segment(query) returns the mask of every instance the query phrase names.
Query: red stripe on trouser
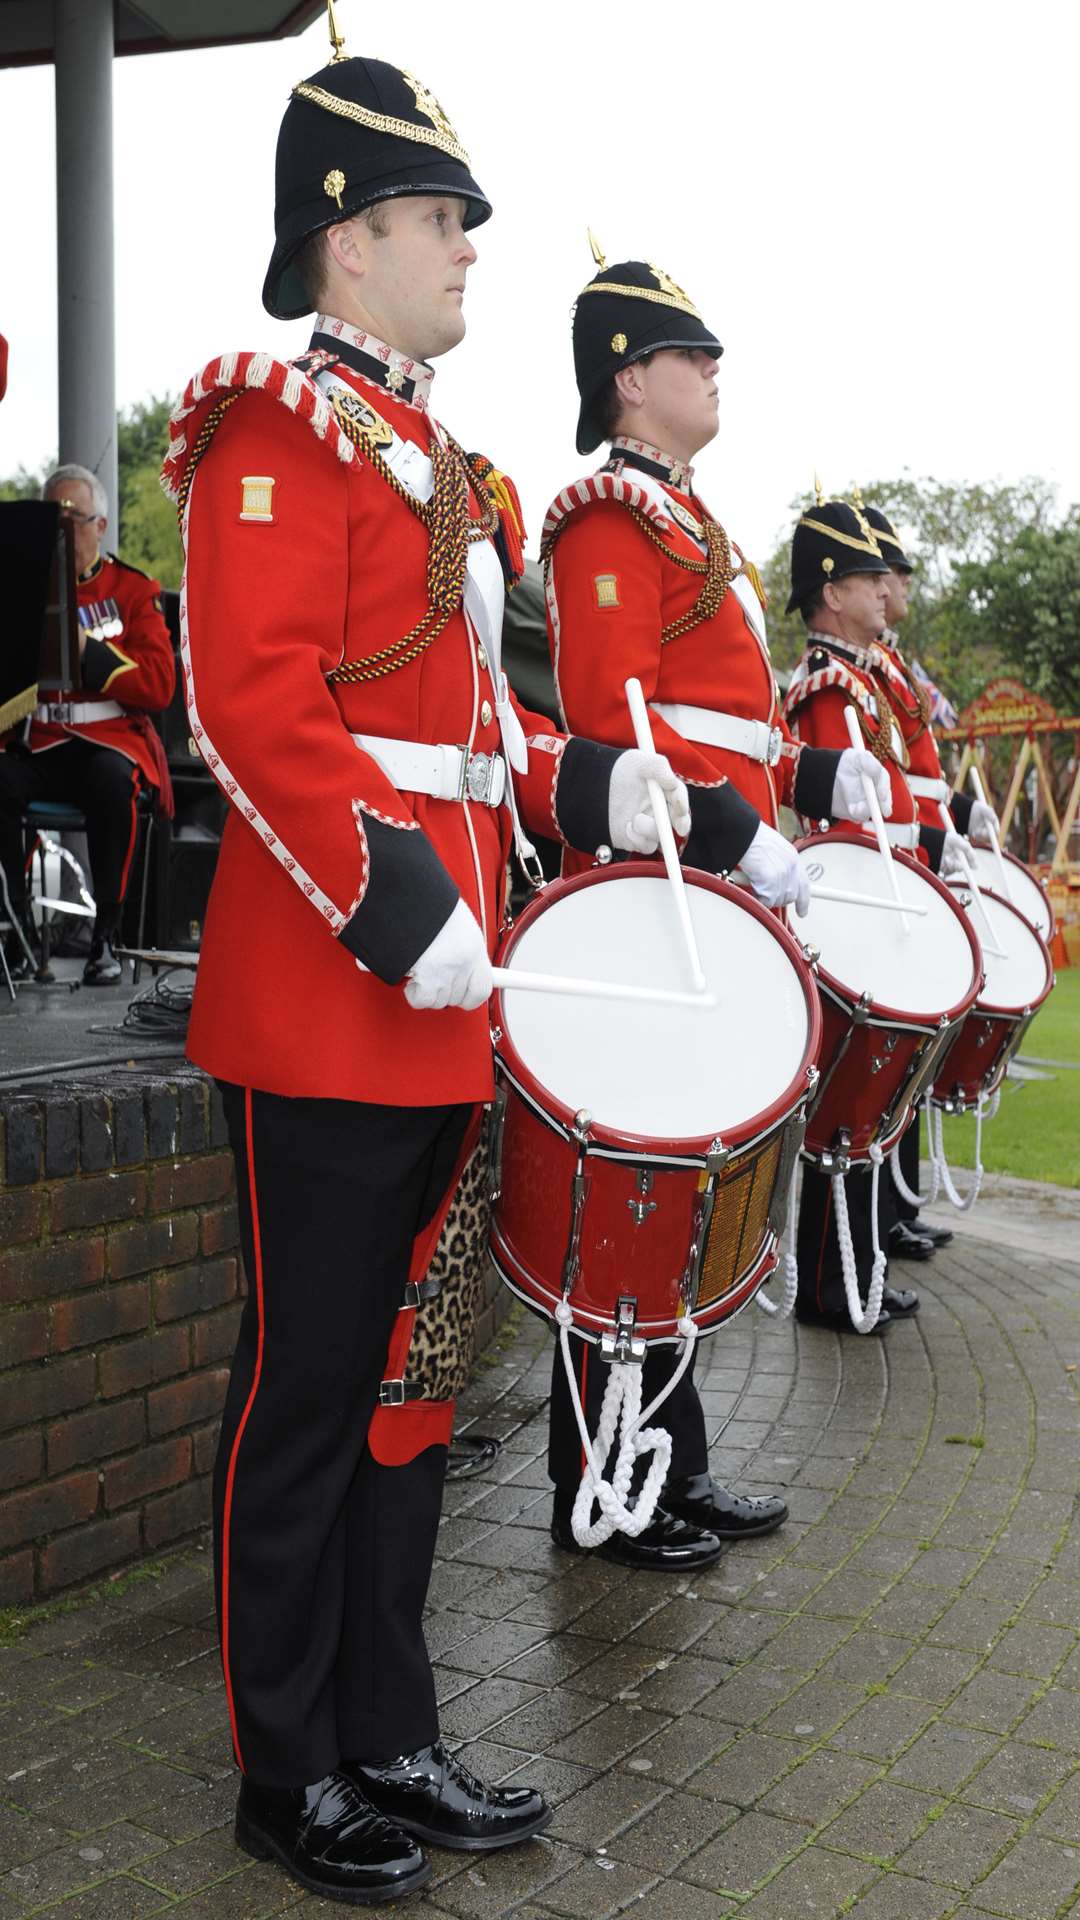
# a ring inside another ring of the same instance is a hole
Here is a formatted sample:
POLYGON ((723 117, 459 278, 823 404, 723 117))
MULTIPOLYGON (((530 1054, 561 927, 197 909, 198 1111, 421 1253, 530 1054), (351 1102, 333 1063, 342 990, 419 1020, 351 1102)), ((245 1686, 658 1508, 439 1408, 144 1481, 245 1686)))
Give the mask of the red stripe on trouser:
POLYGON ((252 1114, 252 1089, 247 1087, 244 1108, 248 1179, 254 1261, 252 1281, 255 1293, 258 1324, 257 1353, 252 1383, 232 1445, 225 1488, 222 1535, 221 1653, 231 1730, 236 1759, 241 1771, 246 1771, 239 1740, 229 1654, 230 1644, 230 1530, 235 1477, 239 1447, 260 1383, 264 1344, 264 1304, 261 1241, 254 1166, 252 1114))
POLYGON ((118 897, 119 901, 123 901, 125 897, 132 860, 136 843, 138 823, 138 796, 140 789, 140 780, 138 767, 133 767, 131 777, 131 827, 128 846, 120 877, 118 897))

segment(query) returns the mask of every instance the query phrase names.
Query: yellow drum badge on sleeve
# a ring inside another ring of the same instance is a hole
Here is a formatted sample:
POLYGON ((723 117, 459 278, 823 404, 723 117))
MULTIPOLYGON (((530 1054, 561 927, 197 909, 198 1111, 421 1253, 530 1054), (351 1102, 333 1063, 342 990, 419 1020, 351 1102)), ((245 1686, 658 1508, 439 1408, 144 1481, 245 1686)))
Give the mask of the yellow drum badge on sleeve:
POLYGON ((618 580, 616 574, 608 573, 594 576, 594 586, 596 606, 599 610, 619 608, 622 604, 619 597, 618 580))
POLYGON ((239 517, 240 521, 273 524, 272 498, 276 480, 271 476, 241 476, 242 503, 239 517))

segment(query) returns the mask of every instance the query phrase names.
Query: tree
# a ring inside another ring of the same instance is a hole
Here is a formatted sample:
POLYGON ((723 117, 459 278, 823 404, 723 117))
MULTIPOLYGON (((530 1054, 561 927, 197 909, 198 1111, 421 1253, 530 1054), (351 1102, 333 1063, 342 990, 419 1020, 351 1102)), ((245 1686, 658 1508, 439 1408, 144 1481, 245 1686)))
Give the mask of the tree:
MULTIPOLYGON (((174 509, 159 489, 158 476, 168 441, 168 420, 173 402, 167 397, 152 397, 123 411, 118 417, 118 500, 111 513, 107 541, 124 559, 157 578, 164 587, 178 587, 182 566, 182 551, 174 509)), ((0 500, 35 498, 56 460, 51 460, 37 474, 20 467, 14 475, 0 481, 0 500)))
POLYGON ((1059 526, 1031 525, 1021 530, 1007 548, 985 559, 967 561, 958 568, 950 590, 950 623, 955 640, 994 646, 1027 686, 1069 715, 1080 714, 1080 508, 1074 507, 1059 526))

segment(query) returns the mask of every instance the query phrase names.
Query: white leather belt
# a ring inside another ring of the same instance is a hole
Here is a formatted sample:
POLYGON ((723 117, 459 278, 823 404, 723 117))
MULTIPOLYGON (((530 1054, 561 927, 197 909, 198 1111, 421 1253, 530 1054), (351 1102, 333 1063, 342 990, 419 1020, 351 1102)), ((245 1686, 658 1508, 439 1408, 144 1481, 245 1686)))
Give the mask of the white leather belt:
POLYGON ((895 823, 885 822, 886 837, 891 845, 913 853, 919 845, 919 822, 895 823))
POLYGON ((463 746, 418 743, 355 733, 351 736, 356 745, 372 756, 398 791, 422 793, 440 799, 462 801, 466 799, 491 807, 499 807, 504 799, 506 784, 505 762, 500 754, 471 753, 463 746))
POLYGON ((766 723, 687 704, 651 702, 652 710, 686 739, 741 754, 753 761, 773 766, 779 760, 783 742, 782 729, 769 727, 766 723))
POLYGON ((112 699, 93 702, 59 702, 39 705, 34 711, 33 717, 40 722, 56 724, 85 724, 124 716, 125 708, 112 699))
POLYGON ((948 783, 942 778, 935 778, 906 774, 905 778, 910 791, 915 798, 924 798, 942 804, 947 804, 951 796, 951 790, 948 783))

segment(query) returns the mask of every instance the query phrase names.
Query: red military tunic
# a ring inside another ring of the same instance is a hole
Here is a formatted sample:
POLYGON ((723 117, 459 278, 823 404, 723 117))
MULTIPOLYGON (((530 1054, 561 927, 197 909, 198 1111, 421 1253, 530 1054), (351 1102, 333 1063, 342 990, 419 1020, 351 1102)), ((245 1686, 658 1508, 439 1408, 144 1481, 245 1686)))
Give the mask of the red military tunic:
MULTIPOLYGON (((176 415, 165 486, 183 498, 187 563, 182 600, 182 649, 191 731, 231 803, 204 932, 189 1038, 190 1056, 214 1076, 274 1093, 407 1105, 483 1101, 494 1092, 487 1010, 414 1011, 399 982, 463 897, 495 947, 511 839, 509 810, 399 790, 352 734, 500 751, 492 654, 460 601, 430 646, 412 645, 395 671, 379 672, 429 613, 427 526, 347 436, 313 379, 264 356, 243 354, 216 359, 192 382, 176 415), (203 459, 190 459, 214 409, 219 419, 203 459), (358 677, 344 684, 327 677, 351 662, 358 677)), ((557 832, 556 801, 566 822, 573 767, 599 750, 561 738, 546 720, 523 713, 528 765, 515 781, 521 813, 536 832, 557 832)), ((339 364, 334 372, 408 448, 426 456, 439 432, 427 413, 339 364)))
POLYGON ((161 611, 159 583, 111 554, 101 556, 77 581, 80 628, 87 635, 81 661, 81 688, 49 694, 30 724, 28 744, 32 753, 41 753, 73 737, 113 749, 138 766, 145 780, 161 789, 166 804, 171 806, 168 770, 160 740, 147 715, 166 708, 175 688, 175 664, 171 640, 161 611), (74 705, 79 717, 65 720, 48 717, 51 708, 74 705))
MULTIPOLYGON (((715 612, 691 625, 689 618, 702 589, 703 526, 706 512, 696 495, 615 461, 611 468, 564 489, 549 509, 544 531, 549 641, 560 702, 568 726, 613 745, 632 745, 633 735, 623 688, 627 677, 639 678, 648 704, 655 744, 690 787, 695 820, 702 793, 730 784, 768 824, 776 824, 779 803, 791 800, 798 756, 782 724, 765 634, 762 596, 756 574, 736 548, 730 547, 729 584, 715 612), (780 756, 773 765, 692 737, 693 719, 664 717, 662 706, 721 710, 776 730, 773 749, 780 756), (686 620, 687 630, 665 639, 665 629, 686 620)), ((563 871, 577 872, 588 862, 582 855, 566 854, 563 871)), ((735 859, 753 837, 748 816, 746 832, 735 859)))
POLYGON ((793 675, 783 707, 794 736, 810 746, 848 747, 845 709, 854 705, 867 748, 878 753, 889 776, 892 793, 892 812, 886 824, 891 843, 916 854, 920 846, 919 812, 906 777, 908 758, 904 735, 908 720, 882 699, 881 651, 876 645, 864 650, 816 630, 808 636, 808 648, 793 675))
POLYGON ((944 827, 941 808, 946 807, 958 831, 966 833, 972 805, 967 796, 953 794, 943 771, 937 741, 930 723, 930 705, 926 694, 902 654, 896 634, 887 629, 876 652, 875 680, 883 688, 903 737, 907 759, 906 773, 921 823, 937 832, 944 827))

